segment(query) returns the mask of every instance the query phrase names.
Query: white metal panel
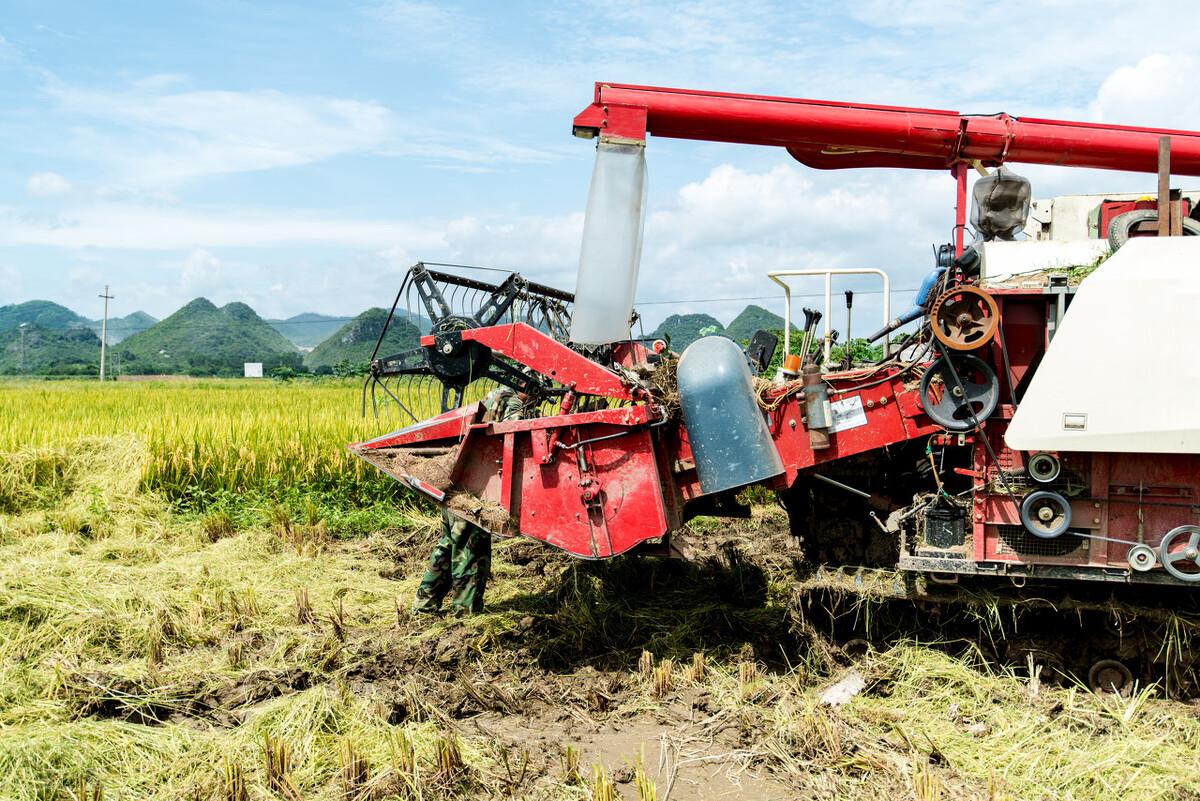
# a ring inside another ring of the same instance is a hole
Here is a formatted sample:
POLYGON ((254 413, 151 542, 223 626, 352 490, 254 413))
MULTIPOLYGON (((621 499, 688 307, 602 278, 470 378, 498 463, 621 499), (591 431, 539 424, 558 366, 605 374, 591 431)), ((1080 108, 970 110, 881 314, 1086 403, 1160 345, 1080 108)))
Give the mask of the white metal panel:
POLYGON ((1036 271, 1064 269, 1092 264, 1100 257, 1110 252, 1107 240, 1091 239, 1068 240, 1064 241, 1027 239, 1014 241, 993 241, 982 244, 982 274, 985 280, 993 282, 1036 271))
POLYGON ((1082 282, 1005 435, 1009 447, 1020 450, 1174 453, 1200 453, 1200 357, 1195 348, 1196 319, 1200 314, 1200 237, 1133 238, 1082 282))

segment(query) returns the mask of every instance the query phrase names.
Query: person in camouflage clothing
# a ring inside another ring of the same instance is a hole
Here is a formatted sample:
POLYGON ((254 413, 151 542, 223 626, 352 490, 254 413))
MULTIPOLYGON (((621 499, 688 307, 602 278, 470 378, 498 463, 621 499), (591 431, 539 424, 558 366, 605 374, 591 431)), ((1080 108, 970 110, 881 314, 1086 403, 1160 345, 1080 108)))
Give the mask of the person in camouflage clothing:
MULTIPOLYGON (((434 547, 425 573, 417 590, 412 609, 417 614, 437 614, 447 593, 451 596, 451 610, 454 615, 473 614, 482 612, 487 581, 490 576, 491 550, 491 534, 479 526, 442 508, 442 535, 434 547)), ((483 401, 485 422, 518 419, 522 416, 527 395, 501 386, 487 395, 483 401)))

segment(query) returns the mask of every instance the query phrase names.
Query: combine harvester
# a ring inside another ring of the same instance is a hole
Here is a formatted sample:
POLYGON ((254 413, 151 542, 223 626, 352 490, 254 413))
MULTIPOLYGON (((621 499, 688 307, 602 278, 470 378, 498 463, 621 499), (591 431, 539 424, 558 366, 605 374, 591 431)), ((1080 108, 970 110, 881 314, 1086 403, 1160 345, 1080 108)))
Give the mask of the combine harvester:
POLYGON ((696 515, 747 516, 736 495, 751 484, 776 489, 811 560, 857 583, 885 567, 899 596, 937 602, 983 589, 1014 604, 1052 598, 1051 630, 1068 618, 1108 633, 1093 644, 1059 646, 1060 662, 1089 671, 1093 686, 1121 688, 1162 673, 1163 650, 1114 612, 1114 597, 1147 620, 1183 620, 1173 613, 1194 611, 1200 576, 1200 359, 1190 352, 1186 323, 1200 306, 1200 237, 1200 223, 1191 218, 1192 198, 1168 192, 1167 174, 1200 175, 1200 133, 941 111, 598 83, 593 102, 573 120, 576 136, 599 139, 574 295, 511 276, 497 284, 416 265, 393 305, 414 294, 430 327, 415 350, 372 360, 371 396, 394 402, 418 422, 351 449, 409 486, 501 536, 524 535, 590 560, 632 552, 668 553, 671 534, 696 515), (755 335, 748 352, 726 337, 701 337, 676 360, 660 343, 631 338, 645 196, 646 135, 783 147, 802 164, 819 169, 883 167, 947 171, 958 187, 953 242, 941 246, 911 308, 894 317, 887 312, 889 281, 878 269, 884 291, 883 359, 873 364, 831 365, 828 296, 827 272, 824 345, 815 349, 817 314, 808 312, 799 348, 792 337, 790 272, 769 275, 784 288, 783 370, 759 378, 779 344, 769 331, 755 335), (1011 162, 1159 173, 1159 200, 1093 196, 1032 203, 1029 182, 1002 168, 1011 162), (489 422, 478 399, 495 382, 525 394, 527 419, 489 422), (967 244, 968 172, 984 173, 974 186, 972 225, 979 239, 967 244), (427 420, 412 399, 419 395, 441 401, 427 420), (1083 283, 1067 266, 1094 266, 1083 283), (893 346, 896 329, 917 329, 893 346))

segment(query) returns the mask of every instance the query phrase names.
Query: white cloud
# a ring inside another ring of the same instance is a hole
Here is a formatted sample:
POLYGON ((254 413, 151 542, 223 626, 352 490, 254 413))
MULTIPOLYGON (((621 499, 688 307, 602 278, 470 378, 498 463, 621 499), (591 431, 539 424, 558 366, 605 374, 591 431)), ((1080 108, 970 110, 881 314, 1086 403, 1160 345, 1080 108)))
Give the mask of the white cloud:
POLYGON ((445 232, 448 256, 453 261, 515 270, 534 280, 568 289, 573 289, 583 226, 583 212, 575 212, 557 216, 535 216, 504 220, 486 220, 474 217, 464 217, 452 220, 446 225, 445 232))
POLYGON ((276 91, 169 91, 179 83, 179 76, 157 76, 121 91, 99 91, 52 82, 48 92, 67 116, 103 122, 106 126, 77 128, 75 146, 115 163, 129 181, 148 185, 169 184, 197 176, 303 165, 345 153, 373 148, 385 142, 394 130, 394 115, 380 103, 309 95, 291 95, 276 91))
POLYGON ((971 12, 971 3, 966 0, 860 0, 845 7, 852 18, 862 23, 878 28, 915 27, 944 29, 962 24, 971 12))
POLYGON ((1189 129, 1200 129, 1200 94, 1197 90, 1195 77, 1200 71, 1200 58, 1186 53, 1167 54, 1155 53, 1141 59, 1135 64, 1118 67, 1103 81, 1089 110, 1093 120, 1103 122, 1189 129))
POLYGON ((42 198, 53 197, 67 194, 73 189, 72 184, 62 176, 54 172, 41 172, 29 176, 26 183, 26 191, 29 196, 42 198))
POLYGON ((417 220, 358 219, 289 212, 266 213, 233 209, 212 212, 136 205, 101 204, 66 211, 55 217, 33 218, 0 208, 0 238, 14 244, 58 246, 69 248, 105 248, 131 250, 170 250, 223 247, 252 247, 293 244, 328 244, 359 248, 384 248, 398 244, 417 249, 442 247, 443 239, 439 227, 417 220))
POLYGON ((202 294, 206 291, 210 292, 222 264, 220 260, 206 249, 195 249, 184 259, 180 269, 180 284, 187 291, 197 291, 202 294))
POLYGON ((444 3, 423 2, 419 0, 381 0, 366 7, 367 15, 374 20, 386 24, 394 44, 405 47, 425 49, 443 47, 447 38, 458 38, 469 28, 475 28, 474 19, 444 3))
MULTIPOLYGON (((727 323, 747 304, 743 298, 766 296, 758 303, 782 314, 782 291, 765 276, 769 270, 870 267, 888 270, 896 290, 911 288, 931 266, 929 243, 947 240, 952 220, 953 182, 946 175, 921 172, 891 171, 817 173, 786 162, 760 173, 725 164, 715 168, 704 179, 681 187, 672 200, 652 213, 648 219, 638 295, 648 322, 655 322, 670 313, 707 312, 727 323), (657 305, 657 301, 728 298, 725 302, 657 305)), ((878 279, 837 279, 834 290, 878 291, 878 279)), ((874 321, 880 311, 878 296, 866 296, 855 307, 874 321)), ((800 279, 796 292, 820 292, 821 279, 800 279)), ((905 294, 894 301, 899 305, 910 298, 905 294)))

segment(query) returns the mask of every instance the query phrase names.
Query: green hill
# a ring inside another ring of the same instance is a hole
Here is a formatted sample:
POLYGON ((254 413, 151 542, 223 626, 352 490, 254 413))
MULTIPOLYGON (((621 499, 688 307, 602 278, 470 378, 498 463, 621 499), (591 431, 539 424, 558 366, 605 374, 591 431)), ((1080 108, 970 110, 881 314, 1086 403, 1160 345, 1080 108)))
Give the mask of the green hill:
POLYGON ((311 312, 306 312, 284 319, 267 319, 267 323, 291 342, 300 347, 313 348, 328 338, 344 324, 345 319, 311 312))
POLYGON ((691 343, 702 336, 713 334, 725 334, 724 325, 708 314, 694 314, 672 315, 664 320, 652 333, 651 337, 668 339, 672 350, 679 354, 691 343))
MULTIPOLYGON (((117 343, 134 334, 148 329, 158 322, 157 318, 139 310, 122 317, 110 317, 107 323, 107 337, 110 345, 117 343)), ((91 320, 88 325, 98 336, 102 328, 102 320, 91 320)))
MULTIPOLYGON (((21 323, 60 330, 72 327, 86 327, 92 330, 99 336, 103 321, 88 319, 59 304, 44 300, 33 300, 28 302, 0 307, 0 331, 18 328, 21 323)), ((140 310, 123 317, 109 317, 107 331, 109 344, 113 344, 138 331, 146 329, 158 322, 155 318, 140 310)))
POLYGON ((44 329, 63 329, 73 326, 90 326, 91 321, 61 305, 47 300, 33 300, 22 303, 4 306, 0 306, 0 332, 18 328, 21 323, 26 323, 30 326, 38 326, 44 329))
POLYGON ((171 373, 176 374, 241 376, 244 362, 262 362, 266 372, 277 366, 301 367, 302 359, 295 346, 273 329, 246 304, 234 302, 219 309, 207 299, 197 298, 149 329, 133 334, 121 342, 119 349, 123 372, 143 374, 171 373))
MULTIPOLYGON (((725 328, 725 335, 744 345, 745 345, 757 330, 764 330, 771 332, 783 330, 784 318, 756 305, 749 305, 725 328)), ((794 323, 792 330, 794 335, 799 332, 794 323)))
POLYGON ((98 375, 100 346, 100 340, 90 329, 80 326, 58 329, 33 324, 25 326, 23 338, 20 328, 0 332, 0 374, 11 375, 98 375))
MULTIPOLYGON (((305 362, 310 369, 329 368, 345 361, 356 366, 365 365, 369 360, 388 316, 388 311, 381 308, 373 308, 364 312, 342 327, 305 357, 305 362)), ((380 357, 415 347, 419 344, 419 332, 416 326, 408 320, 400 318, 399 313, 390 326, 379 352, 380 357)))

